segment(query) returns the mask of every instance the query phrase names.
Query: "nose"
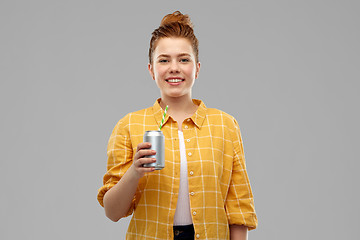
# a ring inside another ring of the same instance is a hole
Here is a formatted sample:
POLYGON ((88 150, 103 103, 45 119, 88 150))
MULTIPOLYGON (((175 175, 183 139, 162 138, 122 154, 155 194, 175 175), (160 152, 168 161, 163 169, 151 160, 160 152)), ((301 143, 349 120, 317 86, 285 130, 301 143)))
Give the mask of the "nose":
POLYGON ((171 61, 170 68, 170 72, 172 73, 176 73, 180 72, 179 63, 175 60, 173 61, 171 61))

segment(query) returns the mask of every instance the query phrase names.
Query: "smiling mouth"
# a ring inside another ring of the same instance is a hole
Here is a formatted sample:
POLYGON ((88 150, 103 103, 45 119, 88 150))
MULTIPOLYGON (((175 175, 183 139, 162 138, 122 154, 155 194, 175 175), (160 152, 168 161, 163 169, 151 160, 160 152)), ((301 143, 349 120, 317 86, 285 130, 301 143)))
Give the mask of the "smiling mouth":
POLYGON ((167 79, 166 82, 172 83, 176 83, 184 81, 183 79, 167 79))

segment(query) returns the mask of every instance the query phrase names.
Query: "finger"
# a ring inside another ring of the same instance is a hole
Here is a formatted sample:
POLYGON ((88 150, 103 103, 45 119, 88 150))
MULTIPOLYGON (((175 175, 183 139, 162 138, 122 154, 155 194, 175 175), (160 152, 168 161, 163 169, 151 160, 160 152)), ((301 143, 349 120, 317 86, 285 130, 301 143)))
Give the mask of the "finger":
POLYGON ((151 168, 141 168, 141 170, 139 170, 143 173, 156 171, 155 170, 155 168, 153 167, 149 167, 151 168))
POLYGON ((145 156, 151 156, 156 154, 156 151, 155 150, 147 149, 141 149, 143 150, 139 150, 138 153, 137 151, 134 157, 135 161, 137 159, 143 158, 145 156))
POLYGON ((143 164, 153 163, 157 161, 156 160, 155 158, 141 158, 134 162, 135 166, 135 167, 141 168, 146 168, 142 166, 144 165, 143 164))
POLYGON ((151 147, 151 143, 147 142, 142 142, 144 143, 139 143, 137 146, 137 152, 142 149, 147 149, 151 147))

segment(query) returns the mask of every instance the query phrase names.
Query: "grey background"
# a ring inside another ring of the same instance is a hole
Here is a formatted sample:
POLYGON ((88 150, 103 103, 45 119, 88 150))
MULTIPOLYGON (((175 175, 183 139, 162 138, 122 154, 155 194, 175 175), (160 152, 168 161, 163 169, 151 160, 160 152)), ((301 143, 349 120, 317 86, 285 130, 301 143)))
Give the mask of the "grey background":
POLYGON ((359 58, 360 54, 359 1, 309 1, 224 1, 218 4, 207 1, 129 1, 125 4, 121 1, 20 1, 0 0, 0 103, 1 111, 0 158, 1 210, 0 239, 123 239, 130 217, 114 223, 107 219, 96 198, 106 167, 106 145, 111 132, 117 121, 127 113, 151 106, 160 93, 147 72, 147 57, 150 35, 165 14, 178 10, 191 15, 200 44, 201 73, 193 91, 193 97, 202 99, 207 106, 221 109, 238 118, 243 137, 248 171, 254 194, 259 223, 258 229, 249 233, 249 239, 356 239, 359 234, 359 156, 359 58))

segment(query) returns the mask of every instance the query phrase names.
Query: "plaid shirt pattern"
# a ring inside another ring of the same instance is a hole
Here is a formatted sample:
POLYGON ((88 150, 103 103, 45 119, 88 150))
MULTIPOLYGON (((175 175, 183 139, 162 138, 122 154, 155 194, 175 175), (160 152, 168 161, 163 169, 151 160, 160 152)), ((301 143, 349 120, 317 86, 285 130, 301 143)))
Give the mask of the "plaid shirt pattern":
MULTIPOLYGON (((219 110, 211 108, 206 108, 202 101, 194 99, 194 103, 199 106, 195 114, 190 118, 186 119, 182 125, 188 165, 188 178, 191 213, 197 239, 229 239, 229 224, 245 225, 250 230, 255 229, 257 225, 257 218, 255 213, 253 196, 246 169, 243 147, 240 131, 237 121, 231 116, 219 110)), ((180 154, 177 122, 167 115, 162 130, 165 137, 165 168, 145 175, 140 181, 130 209, 127 216, 133 214, 125 239, 173 239, 173 221, 177 203, 180 178, 180 154)), ((107 153, 108 157, 107 171, 103 179, 103 184, 98 193, 98 201, 103 207, 103 198, 105 193, 117 183, 131 165, 138 144, 143 142, 143 134, 149 130, 157 130, 162 120, 163 112, 158 99, 152 107, 128 114, 117 123, 109 139, 107 153)))

